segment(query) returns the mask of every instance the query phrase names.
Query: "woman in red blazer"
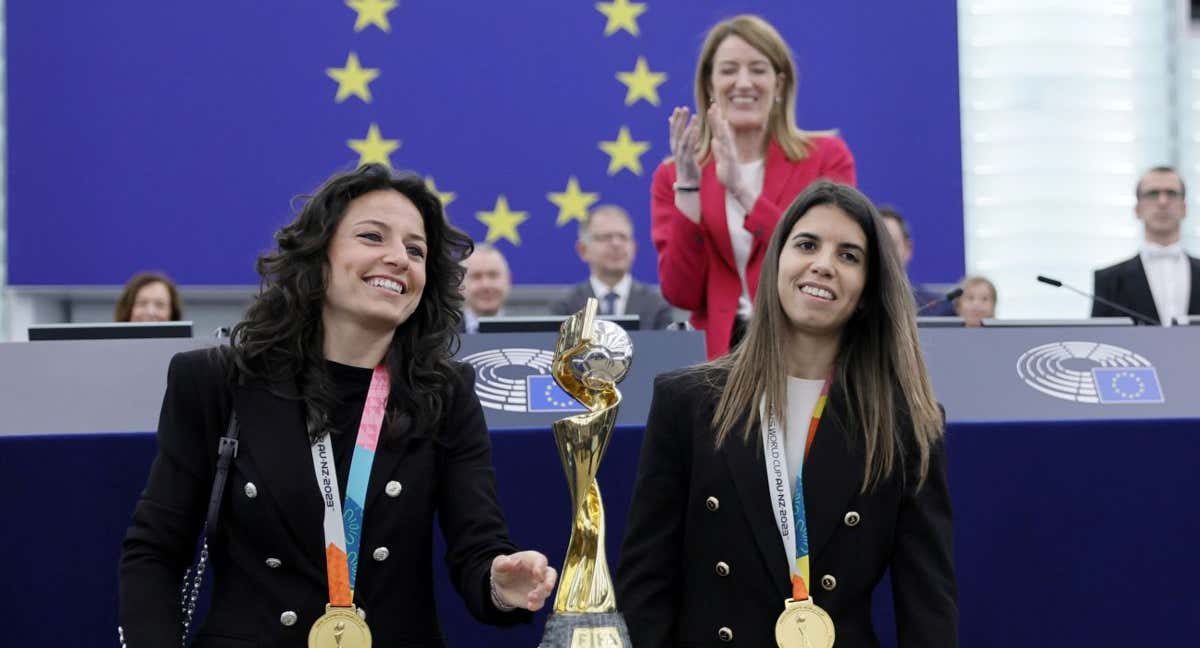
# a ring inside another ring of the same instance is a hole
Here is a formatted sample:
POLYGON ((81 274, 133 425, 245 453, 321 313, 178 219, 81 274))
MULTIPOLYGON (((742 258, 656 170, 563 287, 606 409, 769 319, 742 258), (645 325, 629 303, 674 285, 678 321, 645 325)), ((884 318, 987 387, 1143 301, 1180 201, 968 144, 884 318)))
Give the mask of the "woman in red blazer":
POLYGON ((795 126, 796 69, 788 47, 773 26, 757 16, 744 15, 716 24, 708 34, 699 59, 695 87, 697 107, 707 106, 706 116, 690 115, 687 107, 676 107, 669 120, 672 157, 657 168, 652 183, 652 238, 658 252, 659 279, 664 297, 674 306, 692 311, 692 324, 706 333, 708 358, 728 353, 733 335, 749 317, 765 248, 782 212, 801 191, 819 177, 854 185, 854 161, 845 143, 831 132, 805 132, 795 126))

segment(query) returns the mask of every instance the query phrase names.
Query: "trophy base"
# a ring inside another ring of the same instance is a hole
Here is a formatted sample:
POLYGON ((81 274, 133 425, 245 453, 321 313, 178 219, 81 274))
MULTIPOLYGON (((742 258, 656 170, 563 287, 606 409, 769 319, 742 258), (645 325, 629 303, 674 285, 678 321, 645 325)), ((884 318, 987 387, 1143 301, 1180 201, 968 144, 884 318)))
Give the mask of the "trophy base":
POLYGON ((563 613, 553 614, 548 621, 539 648, 632 648, 627 627, 622 616, 618 611, 611 613, 563 613))

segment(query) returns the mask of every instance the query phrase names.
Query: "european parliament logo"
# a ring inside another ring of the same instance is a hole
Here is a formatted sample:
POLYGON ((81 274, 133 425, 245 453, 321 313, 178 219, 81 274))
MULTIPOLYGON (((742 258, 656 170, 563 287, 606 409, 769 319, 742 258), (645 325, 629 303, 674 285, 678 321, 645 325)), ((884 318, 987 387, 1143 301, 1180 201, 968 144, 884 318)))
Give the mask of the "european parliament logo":
POLYGON ((525 413, 560 412, 568 413, 587 412, 586 408, 560 388, 550 373, 553 360, 553 352, 541 349, 521 348, 501 348, 478 352, 462 358, 464 362, 471 364, 476 373, 475 390, 482 406, 494 410, 525 413))
POLYGON ((1150 404, 1166 402, 1156 370, 1147 358, 1127 349, 1097 342, 1065 341, 1046 344, 1030 349, 1021 355, 1017 362, 1017 375, 1029 386, 1052 397, 1075 402, 1101 404, 1150 404))

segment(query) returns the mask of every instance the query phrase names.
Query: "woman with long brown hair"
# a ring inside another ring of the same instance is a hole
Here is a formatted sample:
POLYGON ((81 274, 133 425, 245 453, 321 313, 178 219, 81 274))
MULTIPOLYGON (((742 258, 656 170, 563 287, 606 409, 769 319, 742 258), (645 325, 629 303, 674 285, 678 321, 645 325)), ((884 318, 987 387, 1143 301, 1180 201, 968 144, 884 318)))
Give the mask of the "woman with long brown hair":
POLYGON ((845 142, 832 131, 804 131, 795 125, 797 74, 790 49, 773 25, 754 15, 742 15, 714 24, 704 41, 696 68, 694 115, 685 107, 676 107, 669 118, 670 158, 658 167, 651 182, 652 238, 659 255, 659 278, 664 298, 675 307, 692 311, 692 324, 705 331, 708 358, 723 355, 743 334, 750 314, 766 245, 784 208, 808 185, 821 177, 850 184, 855 183, 855 163, 845 142))
POLYGON ((766 251, 754 309, 743 342, 723 359, 659 376, 656 382, 617 579, 618 595, 635 645, 774 645, 778 632, 801 632, 811 647, 823 646, 824 631, 841 646, 877 646, 870 613, 871 594, 885 572, 891 570, 901 646, 955 646, 957 641, 957 605, 951 546, 952 517, 945 476, 942 417, 920 352, 910 287, 871 201, 851 187, 820 181, 801 194, 783 215, 766 251))
POLYGON ((183 307, 178 288, 168 277, 162 274, 150 272, 143 272, 132 277, 125 285, 114 308, 114 321, 121 322, 177 321, 182 319, 183 307))

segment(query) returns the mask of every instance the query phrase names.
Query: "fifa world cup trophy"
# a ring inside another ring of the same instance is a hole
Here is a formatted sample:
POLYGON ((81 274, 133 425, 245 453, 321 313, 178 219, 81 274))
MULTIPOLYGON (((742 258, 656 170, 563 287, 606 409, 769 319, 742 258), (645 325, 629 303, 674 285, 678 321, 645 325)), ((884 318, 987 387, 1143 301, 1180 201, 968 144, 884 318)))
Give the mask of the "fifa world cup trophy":
POLYGON ((616 386, 626 375, 632 362, 633 348, 629 335, 615 323, 597 318, 597 299, 589 298, 584 308, 567 319, 560 329, 553 365, 554 378, 564 390, 588 408, 588 412, 556 421, 553 426, 553 434, 566 475, 572 503, 572 530, 554 604, 554 612, 546 625, 541 648, 631 648, 626 625, 617 610, 614 590, 605 555, 605 516, 596 474, 612 435, 622 396, 616 386))

